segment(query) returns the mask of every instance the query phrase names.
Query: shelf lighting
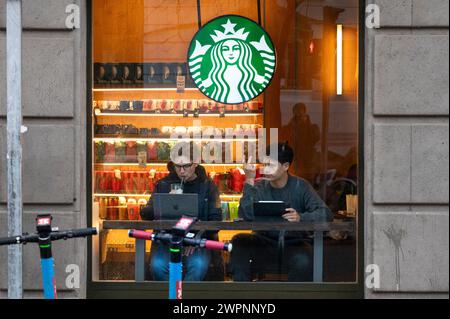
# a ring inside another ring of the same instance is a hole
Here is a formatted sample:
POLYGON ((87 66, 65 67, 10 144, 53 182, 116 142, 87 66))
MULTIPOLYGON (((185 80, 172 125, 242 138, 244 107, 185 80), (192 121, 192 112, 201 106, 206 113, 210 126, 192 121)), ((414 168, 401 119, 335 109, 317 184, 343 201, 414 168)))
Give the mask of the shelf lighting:
MULTIPOLYGON (((97 116, 114 116, 127 117, 125 116, 131 117, 136 116, 143 117, 141 116, 154 117, 184 117, 183 114, 169 114, 153 113, 155 114, 147 113, 96 113, 97 116)), ((261 116, 264 114, 260 113, 225 113, 225 117, 233 117, 254 116, 261 116)), ((199 114, 198 118, 199 117, 220 117, 220 114, 199 114)), ((193 117, 193 114, 188 114, 192 117, 193 117)))
MULTIPOLYGON (((94 197, 151 197, 151 194, 106 194, 96 193, 95 192, 94 197)), ((239 195, 223 194, 225 195, 220 195, 220 198, 241 198, 242 196, 243 195, 239 195)))
MULTIPOLYGON (((139 92, 148 91, 177 91, 177 88, 99 88, 97 89, 93 89, 93 92, 124 92, 141 91, 139 92)), ((196 88, 186 88, 183 90, 188 91, 198 91, 198 89, 196 88)))
POLYGON ((191 138, 94 138, 93 140, 96 142, 100 141, 107 142, 115 142, 142 141, 159 142, 178 141, 182 141, 205 142, 257 142, 259 139, 231 139, 223 138, 213 139, 191 138))
POLYGON ((336 55, 337 59, 336 64, 336 91, 337 95, 342 95, 343 93, 343 25, 341 24, 337 24, 337 44, 336 55))
MULTIPOLYGON (((202 163, 201 166, 210 167, 226 166, 227 167, 242 167, 243 165, 244 164, 240 164, 234 163, 236 164, 230 163, 202 163)), ((141 164, 137 163, 94 163, 94 165, 109 166, 141 166, 141 164)), ((167 166, 167 163, 146 163, 146 166, 167 166)))

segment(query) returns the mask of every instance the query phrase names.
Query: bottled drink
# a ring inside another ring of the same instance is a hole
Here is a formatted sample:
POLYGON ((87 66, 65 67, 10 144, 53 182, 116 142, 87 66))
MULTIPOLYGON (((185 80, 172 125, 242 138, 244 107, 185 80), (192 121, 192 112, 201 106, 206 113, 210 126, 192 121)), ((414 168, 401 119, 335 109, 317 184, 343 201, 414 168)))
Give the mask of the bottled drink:
POLYGON ((99 200, 99 218, 104 220, 105 219, 107 218, 107 214, 108 198, 106 197, 100 197, 99 200))
POLYGON ((107 212, 107 220, 117 220, 119 219, 118 200, 116 197, 110 197, 108 201, 107 212))
POLYGON ((128 219, 127 206, 127 202, 125 197, 119 197, 119 220, 126 220, 128 219))

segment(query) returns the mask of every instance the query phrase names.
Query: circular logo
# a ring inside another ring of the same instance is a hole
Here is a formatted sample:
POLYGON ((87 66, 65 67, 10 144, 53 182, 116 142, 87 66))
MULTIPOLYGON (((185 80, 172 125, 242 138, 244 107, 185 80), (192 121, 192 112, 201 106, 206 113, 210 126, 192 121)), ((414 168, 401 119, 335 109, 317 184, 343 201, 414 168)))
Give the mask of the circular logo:
POLYGON ((234 15, 229 15, 217 18, 209 22, 197 32, 190 45, 188 53, 188 63, 191 76, 194 82, 203 94, 219 103, 230 104, 237 104, 249 101, 261 94, 267 87, 274 75, 276 63, 276 55, 274 46, 269 36, 261 26, 247 18, 234 15))

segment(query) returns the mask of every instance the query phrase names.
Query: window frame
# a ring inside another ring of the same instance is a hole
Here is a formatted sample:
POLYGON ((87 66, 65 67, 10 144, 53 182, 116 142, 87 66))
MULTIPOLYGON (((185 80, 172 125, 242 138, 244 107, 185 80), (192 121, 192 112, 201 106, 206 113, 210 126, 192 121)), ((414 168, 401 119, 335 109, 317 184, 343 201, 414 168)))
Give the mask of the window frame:
MULTIPOLYGON (((188 299, 201 299, 213 292, 215 298, 236 299, 250 298, 254 299, 283 298, 289 299, 296 298, 343 298, 359 299, 364 298, 364 223, 365 219, 364 198, 364 174, 365 170, 364 163, 364 138, 365 62, 365 0, 359 0, 358 69, 359 74, 358 81, 358 170, 358 200, 356 278, 357 282, 328 283, 256 282, 246 283, 224 282, 209 282, 183 283, 183 296, 188 299)), ((168 294, 167 289, 167 283, 155 282, 111 281, 92 281, 92 238, 88 238, 87 257, 86 298, 149 298, 166 299, 168 294)), ((86 19, 87 23, 86 42, 86 131, 86 207, 87 225, 92 227, 92 201, 93 197, 92 188, 92 141, 93 137, 91 112, 92 108, 92 99, 93 77, 92 73, 93 57, 93 47, 92 43, 93 35, 92 3, 96 0, 86 0, 86 19)))

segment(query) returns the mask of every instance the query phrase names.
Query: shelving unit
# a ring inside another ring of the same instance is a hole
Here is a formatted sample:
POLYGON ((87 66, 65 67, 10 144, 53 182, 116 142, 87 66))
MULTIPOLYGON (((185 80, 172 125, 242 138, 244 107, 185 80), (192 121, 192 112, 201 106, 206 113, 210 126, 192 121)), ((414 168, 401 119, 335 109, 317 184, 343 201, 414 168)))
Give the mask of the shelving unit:
MULTIPOLYGON (((140 194, 122 193, 117 193, 113 194, 105 193, 106 194, 98 193, 94 193, 94 196, 97 197, 142 197, 151 198, 151 194, 140 194)), ((220 197, 222 199, 240 199, 242 196, 242 194, 221 194, 220 197)))
POLYGON ((92 140, 95 142, 99 142, 103 141, 114 142, 118 141, 119 142, 135 141, 156 142, 174 142, 178 141, 199 142, 256 142, 259 140, 256 138, 247 139, 245 138, 234 139, 220 138, 181 138, 159 137, 150 138, 146 137, 97 137, 92 140))
MULTIPOLYGON (((94 157, 93 168, 95 177, 97 173, 114 174, 126 174, 136 179, 150 178, 144 193, 136 189, 145 190, 135 186, 133 191, 127 191, 123 188, 119 191, 97 189, 99 183, 94 177, 94 201, 98 201, 111 207, 123 207, 123 198, 135 205, 139 200, 143 202, 149 200, 154 186, 159 178, 163 178, 167 173, 168 158, 155 158, 147 156, 143 161, 138 159, 138 150, 133 150, 131 156, 124 154, 123 145, 129 143, 133 144, 140 143, 140 149, 143 154, 143 147, 151 143, 172 145, 180 141, 185 141, 202 143, 217 142, 231 147, 236 157, 238 145, 242 145, 248 142, 258 142, 257 128, 262 127, 264 121, 263 96, 258 97, 252 104, 228 105, 219 104, 207 98, 197 88, 186 88, 180 91, 174 87, 150 88, 110 87, 112 88, 93 88, 93 114, 95 126, 132 126, 135 130, 146 129, 144 134, 126 134, 120 130, 115 134, 94 134, 93 141, 94 157), (142 110, 143 103, 162 105, 160 101, 172 106, 176 103, 181 104, 185 107, 189 105, 190 109, 170 109, 142 110), (122 149, 120 155, 114 153, 107 155, 97 154, 97 146, 102 143, 109 143, 112 148, 122 144, 122 149), (201 132, 198 128, 209 128, 218 129, 221 133, 212 138, 201 138, 201 132), (168 127, 175 128, 175 132, 181 132, 182 137, 176 138, 162 129, 168 127), (115 205, 119 197, 122 198, 122 206, 111 206, 111 202, 115 205), (194 133, 184 133, 189 128, 197 128, 194 133), (139 108, 133 108, 137 100, 139 108), (117 108, 122 100, 122 109, 117 108), (177 131, 180 127, 186 130, 177 131), (193 104, 198 108, 192 109, 193 104)), ((220 175, 220 182, 216 176, 216 182, 221 184, 219 188, 222 205, 232 203, 235 207, 242 196, 242 192, 229 191, 233 170, 242 169, 243 164, 237 161, 232 163, 207 163, 201 164, 209 176, 220 175)))
POLYGON ((203 118, 206 117, 218 118, 225 117, 251 117, 249 116, 257 117, 261 117, 264 115, 259 112, 243 112, 245 113, 240 112, 232 113, 234 112, 229 112, 221 114, 220 112, 213 112, 201 114, 197 114, 197 115, 193 112, 188 112, 186 117, 184 113, 172 113, 138 112, 131 112, 109 111, 101 111, 95 116, 104 117, 110 117, 114 116, 127 117, 178 117, 176 118, 185 117, 203 118))

